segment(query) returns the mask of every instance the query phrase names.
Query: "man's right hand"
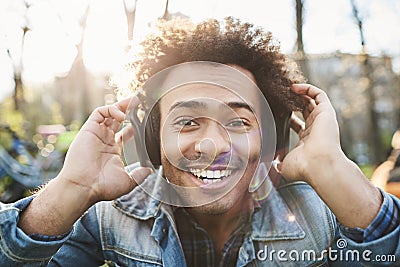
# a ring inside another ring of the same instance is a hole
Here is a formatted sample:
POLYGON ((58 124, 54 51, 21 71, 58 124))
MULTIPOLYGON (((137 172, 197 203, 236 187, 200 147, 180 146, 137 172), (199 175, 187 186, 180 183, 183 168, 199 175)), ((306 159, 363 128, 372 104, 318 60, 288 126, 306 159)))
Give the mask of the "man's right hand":
POLYGON ((79 132, 69 149, 62 169, 58 176, 51 181, 41 190, 22 214, 18 226, 28 234, 57 235, 67 232, 78 218, 89 208, 98 201, 114 199, 129 192, 137 185, 136 181, 143 181, 152 171, 148 168, 138 168, 131 174, 126 173, 121 156, 121 147, 117 139, 121 140, 118 130, 125 117, 125 113, 132 100, 131 106, 138 103, 138 98, 122 100, 112 105, 100 107, 94 110, 79 132))
POLYGON ((72 186, 77 186, 86 191, 90 202, 95 203, 102 200, 111 200, 121 196, 129 192, 137 185, 136 181, 144 179, 151 171, 147 168, 139 168, 134 171, 134 180, 125 170, 124 165, 121 159, 121 149, 120 144, 114 139, 119 138, 117 131, 119 130, 121 122, 125 119, 125 113, 130 102, 137 101, 137 97, 133 99, 126 99, 112 105, 100 107, 94 110, 79 132, 74 141, 71 145, 66 157, 63 169, 60 173, 60 178, 64 179, 69 182, 72 186))

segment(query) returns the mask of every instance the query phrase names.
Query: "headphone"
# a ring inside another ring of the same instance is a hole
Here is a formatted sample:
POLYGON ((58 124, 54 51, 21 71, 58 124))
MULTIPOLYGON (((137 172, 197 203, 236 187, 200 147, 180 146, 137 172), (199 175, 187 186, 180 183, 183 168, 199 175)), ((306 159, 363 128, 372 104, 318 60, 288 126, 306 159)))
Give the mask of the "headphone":
MULTIPOLYGON (((227 75, 232 75, 248 83, 250 79, 238 70, 227 65, 219 63, 204 61, 195 61, 175 65, 159 72, 148 79, 136 94, 140 101, 140 104, 130 109, 128 114, 135 133, 134 138, 137 152, 141 166, 155 168, 161 166, 161 157, 159 131, 159 109, 158 102, 164 94, 173 89, 184 84, 200 82, 215 83, 219 76, 214 73, 221 71, 227 75), (182 75, 176 75, 172 82, 166 78, 174 72, 182 75), (204 69, 208 73, 204 76, 204 69)), ((268 110, 261 118, 261 124, 268 123, 273 120, 275 129, 267 129, 268 133, 263 132, 263 147, 261 155, 261 161, 272 161, 279 154, 281 160, 288 153, 290 128, 290 120, 292 112, 276 103, 269 98, 267 102, 268 110), (267 147, 274 139, 276 142, 274 147, 267 147), (275 155, 270 155, 273 149, 275 155)), ((258 90, 262 96, 265 100, 265 96, 258 90)), ((258 89, 258 87, 251 81, 252 84, 258 89)))

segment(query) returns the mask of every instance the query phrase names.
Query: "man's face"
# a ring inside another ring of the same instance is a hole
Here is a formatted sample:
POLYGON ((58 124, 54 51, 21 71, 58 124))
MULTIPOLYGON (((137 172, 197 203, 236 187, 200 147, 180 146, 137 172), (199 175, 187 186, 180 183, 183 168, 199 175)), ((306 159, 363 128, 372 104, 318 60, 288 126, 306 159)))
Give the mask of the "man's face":
MULTIPOLYGON (((161 158, 164 174, 170 182, 183 187, 194 187, 202 189, 195 197, 207 197, 218 191, 225 190, 226 194, 221 198, 209 204, 197 208, 206 213, 215 214, 226 212, 244 198, 251 197, 248 188, 259 161, 261 144, 261 138, 260 127, 253 111, 259 109, 258 105, 257 94, 243 88, 243 92, 246 96, 246 101, 237 94, 225 88, 215 85, 203 83, 196 83, 182 86, 172 90, 162 97, 160 104, 161 158)), ((237 66, 233 66, 237 69, 254 81, 253 75, 249 71, 237 66)), ((190 198, 194 196, 182 196, 190 198)))

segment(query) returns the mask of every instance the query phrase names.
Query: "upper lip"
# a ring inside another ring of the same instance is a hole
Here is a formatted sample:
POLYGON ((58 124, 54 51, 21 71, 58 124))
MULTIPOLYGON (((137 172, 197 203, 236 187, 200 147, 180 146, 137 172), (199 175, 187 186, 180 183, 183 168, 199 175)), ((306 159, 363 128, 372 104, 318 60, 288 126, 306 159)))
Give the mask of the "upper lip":
POLYGON ((191 166, 188 166, 184 169, 188 169, 186 170, 190 171, 190 169, 207 170, 215 171, 216 170, 233 170, 233 168, 229 166, 225 165, 195 165, 191 166))

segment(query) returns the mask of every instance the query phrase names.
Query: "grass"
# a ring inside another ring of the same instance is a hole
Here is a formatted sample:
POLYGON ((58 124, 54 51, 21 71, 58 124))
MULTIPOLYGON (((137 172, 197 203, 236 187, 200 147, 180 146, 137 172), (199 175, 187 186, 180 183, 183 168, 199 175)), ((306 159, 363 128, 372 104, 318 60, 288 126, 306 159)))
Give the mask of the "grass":
POLYGON ((359 167, 367 178, 370 179, 376 167, 370 164, 366 164, 368 165, 359 165, 359 167))

